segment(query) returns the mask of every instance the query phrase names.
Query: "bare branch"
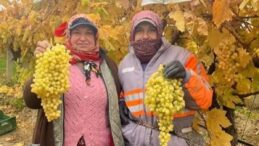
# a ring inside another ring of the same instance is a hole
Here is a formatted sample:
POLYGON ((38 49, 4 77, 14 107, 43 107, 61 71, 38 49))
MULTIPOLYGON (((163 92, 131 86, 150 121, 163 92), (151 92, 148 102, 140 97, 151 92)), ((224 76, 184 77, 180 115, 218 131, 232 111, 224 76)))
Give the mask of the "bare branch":
POLYGON ((248 48, 249 47, 249 43, 247 43, 243 42, 243 41, 239 35, 232 27, 230 23, 224 23, 223 26, 225 28, 234 36, 239 43, 243 45, 244 48, 248 48))
POLYGON ((259 94, 259 91, 255 91, 255 92, 245 94, 233 93, 233 95, 235 95, 241 98, 243 98, 253 95, 259 94))

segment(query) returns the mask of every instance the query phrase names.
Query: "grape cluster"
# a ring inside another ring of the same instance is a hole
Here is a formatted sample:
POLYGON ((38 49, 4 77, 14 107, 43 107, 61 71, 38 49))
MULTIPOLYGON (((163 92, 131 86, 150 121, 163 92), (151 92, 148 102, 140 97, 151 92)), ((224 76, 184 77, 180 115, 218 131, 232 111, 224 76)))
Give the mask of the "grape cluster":
POLYGON ((179 80, 173 79, 173 80, 165 78, 163 74, 164 69, 163 65, 160 65, 158 71, 157 71, 153 74, 151 76, 146 85, 146 92, 145 103, 151 112, 153 112, 155 116, 157 116, 158 120, 158 124, 160 133, 159 135, 160 145, 163 146, 167 146, 168 141, 170 140, 171 136, 169 132, 173 130, 173 115, 183 109, 185 105, 184 99, 183 98, 184 94, 181 85, 181 81, 179 80))
POLYGON ((70 57, 69 53, 65 47, 66 46, 60 45, 55 45, 57 46, 53 46, 50 50, 49 47, 45 52, 40 54, 36 56, 36 63, 35 72, 33 76, 33 84, 31 85, 32 89, 32 92, 36 93, 41 100, 41 104, 43 108, 48 121, 51 121, 58 118, 60 116, 60 112, 58 109, 59 104, 60 106, 61 101, 60 97, 69 87, 69 61, 71 57, 70 57))
POLYGON ((223 78, 225 78, 226 83, 228 83, 230 87, 231 86, 235 83, 237 77, 236 74, 238 70, 238 67, 240 67, 240 65, 238 61, 238 53, 235 48, 236 47, 223 43, 219 44, 219 47, 215 48, 215 50, 214 51, 217 56, 217 66, 224 74, 223 78))

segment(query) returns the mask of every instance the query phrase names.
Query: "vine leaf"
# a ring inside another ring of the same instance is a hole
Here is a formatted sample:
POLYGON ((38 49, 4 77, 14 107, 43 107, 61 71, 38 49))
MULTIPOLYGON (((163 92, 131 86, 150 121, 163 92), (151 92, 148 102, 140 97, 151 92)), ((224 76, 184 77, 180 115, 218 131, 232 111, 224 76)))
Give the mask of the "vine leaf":
POLYGON ((232 20, 232 15, 233 15, 229 7, 230 5, 231 0, 215 0, 213 4, 212 10, 213 12, 213 21, 217 27, 221 27, 219 26, 226 21, 228 21, 232 20))
POLYGON ((238 57, 240 64, 241 67, 244 68, 247 66, 252 59, 248 52, 244 49, 243 48, 239 48, 238 51, 238 56, 240 57, 238 57))
POLYGON ((208 112, 207 113, 207 117, 206 122, 208 130, 210 135, 211 141, 211 146, 231 146, 231 145, 230 141, 234 138, 233 137, 222 130, 222 128, 226 128, 230 126, 231 126, 231 124, 230 122, 225 115, 226 115, 226 111, 225 111, 221 109, 217 109, 215 108, 208 112))
POLYGON ((243 1, 239 6, 240 11, 241 10, 248 4, 250 0, 243 0, 243 1))
POLYGON ((248 92, 251 91, 251 81, 249 79, 245 78, 242 78, 238 80, 236 88, 238 92, 238 93, 242 93, 242 94, 246 93, 250 93, 248 92))
POLYGON ((234 95, 233 94, 233 89, 230 89, 223 86, 218 86, 216 89, 216 91, 218 95, 218 97, 217 97, 219 102, 223 105, 229 108, 233 109, 235 108, 235 104, 242 103, 241 99, 238 96, 234 95))
POLYGON ((176 22, 176 24, 175 24, 178 30, 180 30, 182 32, 186 31, 185 30, 185 23, 184 16, 182 11, 178 10, 179 11, 171 12, 169 15, 170 18, 175 20, 176 22))

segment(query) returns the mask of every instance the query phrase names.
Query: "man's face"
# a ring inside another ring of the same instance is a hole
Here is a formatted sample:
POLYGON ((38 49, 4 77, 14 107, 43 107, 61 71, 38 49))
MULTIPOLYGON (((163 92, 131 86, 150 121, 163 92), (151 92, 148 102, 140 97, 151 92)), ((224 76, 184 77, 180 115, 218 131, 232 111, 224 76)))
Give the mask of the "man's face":
POLYGON ((95 36, 94 31, 90 28, 86 26, 81 25, 75 28, 71 31, 71 36, 70 40, 73 48, 80 51, 93 51, 95 48, 95 36))
POLYGON ((135 37, 134 35, 135 41, 142 40, 152 40, 157 39, 157 31, 156 27, 154 27, 151 23, 147 22, 142 22, 136 26, 135 31, 135 37))

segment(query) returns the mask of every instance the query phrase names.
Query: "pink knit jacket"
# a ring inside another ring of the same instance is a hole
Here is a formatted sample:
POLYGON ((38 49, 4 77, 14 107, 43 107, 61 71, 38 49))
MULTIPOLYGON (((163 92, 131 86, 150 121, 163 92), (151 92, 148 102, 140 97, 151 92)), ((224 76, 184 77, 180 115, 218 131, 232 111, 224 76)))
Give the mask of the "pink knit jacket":
MULTIPOLYGON (((65 120, 64 118, 65 126, 65 146, 76 146, 80 137, 84 136, 85 141, 87 146, 106 146, 110 145, 111 141, 111 134, 108 122, 108 116, 106 111, 107 109, 107 100, 108 102, 105 86, 101 77, 96 77, 95 73, 91 73, 90 85, 86 84, 84 75, 77 65, 72 65, 70 69, 70 86, 69 90, 65 95, 64 101, 65 105, 65 120)), ((95 62, 98 64, 100 62, 95 62)))

